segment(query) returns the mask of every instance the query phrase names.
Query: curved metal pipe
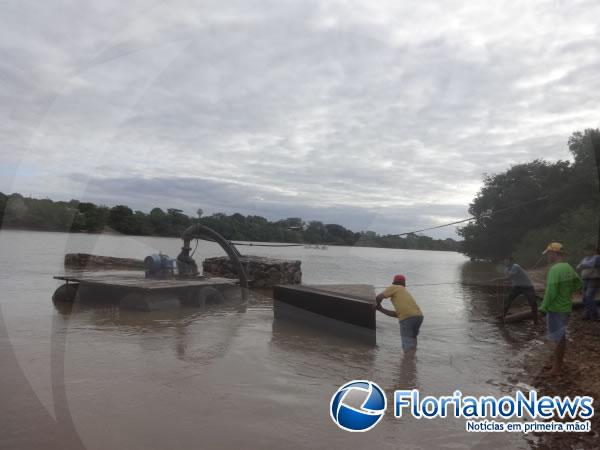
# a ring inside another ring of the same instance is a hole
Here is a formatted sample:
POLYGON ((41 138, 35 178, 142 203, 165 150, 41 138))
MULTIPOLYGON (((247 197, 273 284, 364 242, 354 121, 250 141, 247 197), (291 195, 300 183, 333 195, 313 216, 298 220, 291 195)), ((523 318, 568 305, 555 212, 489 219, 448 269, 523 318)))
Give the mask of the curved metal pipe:
POLYGON ((219 244, 225 251, 236 267, 240 279, 240 283, 243 288, 248 288, 248 279, 243 266, 239 258, 241 255, 234 245, 225 239, 222 235, 208 227, 200 224, 196 224, 189 227, 182 233, 182 237, 184 244, 181 253, 177 258, 178 262, 185 264, 190 264, 190 259, 195 266, 195 263, 190 255, 191 246, 190 245, 192 239, 202 237, 208 237, 219 244))

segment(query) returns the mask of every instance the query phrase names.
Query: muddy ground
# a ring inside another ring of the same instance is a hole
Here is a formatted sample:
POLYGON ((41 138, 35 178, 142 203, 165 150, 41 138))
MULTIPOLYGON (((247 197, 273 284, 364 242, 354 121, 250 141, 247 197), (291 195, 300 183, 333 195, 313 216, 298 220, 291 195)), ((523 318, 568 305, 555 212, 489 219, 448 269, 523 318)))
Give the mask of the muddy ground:
MULTIPOLYGON (((581 320, 582 310, 578 309, 573 311, 568 329, 568 340, 564 370, 560 377, 550 378, 544 375, 550 370, 552 363, 552 349, 550 345, 531 356, 527 363, 527 369, 531 376, 531 383, 538 391, 538 395, 559 396, 567 396, 586 395, 594 398, 595 415, 591 420, 591 431, 587 433, 538 433, 532 443, 532 447, 539 450, 554 449, 600 449, 600 323, 581 320)), ((539 324, 540 332, 544 331, 544 320, 539 324)))

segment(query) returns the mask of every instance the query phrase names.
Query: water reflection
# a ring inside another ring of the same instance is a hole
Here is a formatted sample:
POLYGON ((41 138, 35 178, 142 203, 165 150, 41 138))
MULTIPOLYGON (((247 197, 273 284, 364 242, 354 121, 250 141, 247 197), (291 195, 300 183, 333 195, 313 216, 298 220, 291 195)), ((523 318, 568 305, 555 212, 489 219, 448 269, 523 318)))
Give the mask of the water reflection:
POLYGON ((365 344, 376 345, 376 330, 359 326, 308 311, 274 299, 273 304, 274 317, 276 321, 285 323, 286 322, 296 323, 309 328, 325 335, 335 335, 351 341, 358 341, 365 344))
MULTIPOLYGON (((119 307, 118 303, 88 297, 84 300, 77 296, 72 303, 53 299, 54 308, 58 313, 57 317, 62 318, 64 328, 75 334, 88 331, 98 331, 109 335, 116 332, 122 335, 137 339, 139 346, 146 351, 156 351, 171 347, 177 358, 182 361, 206 364, 213 359, 224 356, 229 349, 232 339, 243 322, 249 303, 239 290, 229 289, 221 302, 205 302, 195 307, 183 306, 168 310, 144 312, 127 310, 119 307)), ((256 296, 256 302, 261 303, 260 296, 256 296)))
POLYGON ((419 388, 417 368, 417 354, 413 353, 403 353, 398 366, 397 374, 398 384, 394 386, 394 390, 406 390, 417 389, 419 388))
POLYGON ((353 329, 346 329, 347 333, 341 332, 340 328, 332 329, 328 326, 332 320, 311 323, 309 327, 303 322, 275 317, 272 322, 271 348, 273 352, 290 354, 297 353, 304 358, 322 359, 324 355, 329 360, 343 360, 345 364, 358 368, 370 367, 374 360, 374 352, 371 343, 361 338, 357 339, 353 329))

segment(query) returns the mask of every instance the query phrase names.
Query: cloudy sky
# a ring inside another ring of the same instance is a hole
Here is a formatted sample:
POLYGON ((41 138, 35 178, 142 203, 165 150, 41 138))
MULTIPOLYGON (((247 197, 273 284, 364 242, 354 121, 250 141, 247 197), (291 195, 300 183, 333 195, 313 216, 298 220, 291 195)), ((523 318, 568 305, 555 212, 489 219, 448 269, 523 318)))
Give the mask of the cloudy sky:
MULTIPOLYGON (((153 207, 179 207, 192 214, 200 206, 207 212, 258 214, 274 219, 291 216, 340 223, 353 229, 397 233, 466 217, 468 204, 481 186, 481 176, 536 158, 568 159, 566 143, 571 131, 600 126, 600 1, 509 1, 295 0, 91 1, 87 2, 4 0, 0 10, 0 191, 57 199, 86 199, 111 206, 120 202, 145 211, 153 207)), ((430 234, 452 237, 452 228, 430 234)))

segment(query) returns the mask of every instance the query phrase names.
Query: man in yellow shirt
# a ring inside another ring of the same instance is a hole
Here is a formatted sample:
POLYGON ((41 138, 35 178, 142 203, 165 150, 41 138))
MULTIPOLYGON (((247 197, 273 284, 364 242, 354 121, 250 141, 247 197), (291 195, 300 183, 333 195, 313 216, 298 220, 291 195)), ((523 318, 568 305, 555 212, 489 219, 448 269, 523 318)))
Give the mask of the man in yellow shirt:
POLYGON ((396 275, 393 280, 393 284, 387 288, 376 297, 376 309, 385 314, 391 317, 398 318, 399 322, 403 349, 405 353, 416 352, 417 338, 423 319, 423 315, 421 310, 412 296, 406 288, 406 278, 402 275, 396 275), (384 308, 381 304, 384 298, 390 298, 395 310, 394 311, 384 308))

